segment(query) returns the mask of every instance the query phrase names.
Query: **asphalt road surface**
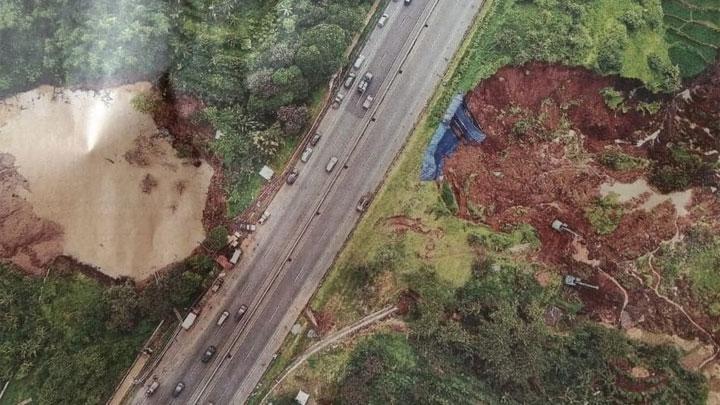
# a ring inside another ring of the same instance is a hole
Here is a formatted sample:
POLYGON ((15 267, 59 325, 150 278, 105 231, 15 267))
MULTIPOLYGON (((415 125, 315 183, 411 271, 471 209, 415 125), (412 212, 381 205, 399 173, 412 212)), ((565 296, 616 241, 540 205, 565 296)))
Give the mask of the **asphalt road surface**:
POLYGON ((339 108, 329 110, 318 127, 322 137, 308 162, 296 164, 301 174, 293 186, 284 185, 269 206, 270 217, 246 243, 244 257, 227 278, 222 289, 211 298, 191 330, 181 331, 153 373, 161 385, 153 397, 145 397, 146 385, 136 391, 131 402, 135 404, 200 403, 241 404, 250 396, 286 335, 317 287, 359 219, 355 207, 361 196, 376 189, 411 132, 481 5, 483 0, 415 0, 407 7, 400 1, 390 2, 385 12, 390 16, 386 25, 373 31, 361 53, 367 57, 350 89, 340 88, 345 97, 339 108), (374 79, 365 94, 360 95, 356 89, 359 79, 368 71, 373 72, 374 79), (202 353, 211 345, 217 346, 217 352, 209 363, 201 363, 202 353), (232 316, 243 303, 250 308, 241 320, 236 322, 232 316), (216 322, 222 310, 228 310, 232 315, 221 327, 216 322), (170 394, 180 380, 186 385, 183 391, 176 399, 170 394), (367 94, 376 98, 368 111, 361 106, 367 94), (333 156, 340 160, 329 174, 325 166, 333 156))

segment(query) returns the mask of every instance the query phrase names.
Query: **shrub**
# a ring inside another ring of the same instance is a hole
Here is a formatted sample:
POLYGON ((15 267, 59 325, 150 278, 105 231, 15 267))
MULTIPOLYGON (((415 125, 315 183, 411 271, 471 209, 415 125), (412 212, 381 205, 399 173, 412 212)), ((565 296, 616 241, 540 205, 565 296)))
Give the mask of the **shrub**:
POLYGON ((606 196, 601 198, 597 198, 591 207, 585 209, 585 213, 586 217, 599 235, 606 235, 615 231, 621 220, 624 212, 622 207, 618 200, 618 194, 611 193, 606 196))
POLYGON ((627 171, 639 169, 646 167, 649 163, 647 160, 631 156, 616 149, 611 149, 602 153, 599 158, 599 162, 603 165, 615 171, 627 171))
POLYGON ((455 197, 454 193, 451 186, 448 182, 443 182, 441 186, 441 191, 440 198, 442 202, 452 215, 456 214, 458 210, 458 206, 455 197))
POLYGON ((207 236, 203 244, 207 249, 214 252, 219 250, 224 247, 227 243, 228 230, 223 226, 218 226, 213 228, 207 236))
POLYGON ((160 97, 155 93, 150 91, 137 94, 131 100, 131 105, 138 111, 142 113, 150 114, 154 112, 159 108, 161 101, 160 97))

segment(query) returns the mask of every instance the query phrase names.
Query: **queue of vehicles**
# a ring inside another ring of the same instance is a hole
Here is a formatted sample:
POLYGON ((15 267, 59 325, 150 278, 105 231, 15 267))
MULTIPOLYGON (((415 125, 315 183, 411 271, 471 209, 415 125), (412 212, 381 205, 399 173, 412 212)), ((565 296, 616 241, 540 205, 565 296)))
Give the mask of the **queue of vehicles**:
MULTIPOLYGON (((304 163, 308 162, 313 153, 313 149, 323 136, 317 131, 310 140, 300 159, 304 163)), ((373 73, 368 70, 357 84, 357 90, 361 95, 367 91, 373 79, 373 73)), ((367 209, 373 197, 373 193, 366 193, 361 198, 356 206, 356 211, 362 213, 367 209)), ((192 310, 184 320, 181 326, 187 331, 191 328, 199 314, 198 310, 192 310)), ((203 353, 200 359, 202 363, 209 363, 217 352, 216 346, 210 345, 203 353)), ((155 376, 145 392, 146 396, 153 396, 160 386, 159 381, 155 376)), ((350 72, 342 84, 345 89, 351 89, 358 75, 354 72, 350 72)), ((286 177, 286 182, 290 185, 294 184, 300 173, 299 169, 295 166, 286 177)), ((234 318, 235 322, 240 322, 245 315, 248 309, 247 305, 242 304, 235 313, 234 318)), ((175 398, 179 397, 185 388, 185 383, 181 381, 174 386, 171 396, 175 398)), ((216 327, 222 327, 231 314, 228 310, 224 310, 220 315, 216 323, 216 327)), ((337 156, 332 156, 326 165, 325 172, 331 173, 339 160, 337 156)), ((367 58, 361 53, 356 59, 352 67, 356 70, 360 69, 367 58)), ((374 100, 373 95, 367 95, 362 104, 362 109, 369 110, 374 100)), ((332 107, 337 108, 345 98, 345 93, 337 92, 332 107)), ((241 224, 239 229, 249 233, 256 231, 256 224, 241 224)), ((389 14, 383 14, 378 21, 378 26, 382 28, 388 23, 389 14)), ((262 224, 269 218, 270 213, 266 210, 261 216, 258 222, 262 224)), ((404 0, 404 5, 410 5, 412 0, 404 0)), ((218 289, 222 284, 222 280, 216 284, 218 289)))

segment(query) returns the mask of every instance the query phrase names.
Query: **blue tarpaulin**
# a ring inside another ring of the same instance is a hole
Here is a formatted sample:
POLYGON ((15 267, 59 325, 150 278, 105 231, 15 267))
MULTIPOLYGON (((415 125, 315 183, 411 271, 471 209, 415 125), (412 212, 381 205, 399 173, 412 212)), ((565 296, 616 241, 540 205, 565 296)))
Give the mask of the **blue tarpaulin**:
POLYGON ((472 142, 480 143, 484 140, 486 136, 480 129, 467 109, 462 95, 458 94, 452 99, 448 108, 443 116, 443 120, 438 126, 426 150, 421 169, 421 180, 425 181, 434 180, 442 173, 443 159, 455 152, 462 136, 472 142), (457 135, 451 126, 458 128, 461 134, 457 135))

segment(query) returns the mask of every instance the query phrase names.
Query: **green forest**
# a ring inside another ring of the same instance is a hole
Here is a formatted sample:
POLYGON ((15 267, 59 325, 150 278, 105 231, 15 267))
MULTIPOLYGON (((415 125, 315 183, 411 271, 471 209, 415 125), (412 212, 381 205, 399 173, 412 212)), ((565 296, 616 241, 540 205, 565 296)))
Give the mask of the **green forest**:
POLYGON ((343 64, 343 56, 354 35, 362 26, 371 4, 369 0, 296 1, 228 0, 191 0, 179 2, 160 0, 51 0, 7 0, 0 3, 0 35, 4 43, 0 53, 0 97, 27 90, 41 84, 87 88, 97 88, 146 79, 157 84, 165 100, 171 103, 178 94, 190 95, 201 101, 206 108, 194 117, 196 121, 220 130, 224 137, 210 146, 225 162, 230 216, 247 207, 257 187, 255 173, 260 166, 269 162, 281 152, 286 144, 294 145, 294 138, 305 126, 309 118, 309 105, 317 93, 327 87, 328 78, 343 64))
POLYGON ((406 318, 410 326, 409 336, 393 333, 378 334, 361 340, 352 352, 344 373, 330 395, 340 404, 383 404, 397 402, 453 404, 492 403, 531 404, 564 403, 584 403, 589 398, 596 404, 659 403, 704 404, 707 397, 707 387, 701 375, 684 370, 679 364, 679 351, 668 346, 651 346, 629 340, 616 331, 580 319, 576 314, 582 304, 562 298, 561 287, 543 288, 535 280, 531 272, 517 265, 484 260, 474 264, 471 279, 456 291, 435 276, 435 270, 420 269, 408 279, 409 287, 422 298, 406 318), (646 368, 653 377, 641 383, 655 388, 636 392, 634 384, 638 384, 629 371, 635 367, 646 368), (547 320, 549 307, 565 314, 557 324, 549 326, 547 320))
POLYGON ((10 266, 0 265, 0 382, 11 381, 2 400, 13 404, 29 398, 40 404, 94 404, 106 402, 119 379, 142 348, 143 343, 162 319, 172 320, 172 308, 181 310, 190 306, 195 298, 215 276, 214 263, 208 256, 198 255, 174 265, 165 276, 140 291, 130 280, 110 285, 84 275, 74 263, 61 260, 50 265, 47 276, 39 279, 27 277, 10 266))
MULTIPOLYGON (((313 98, 327 86, 328 79, 344 62, 344 54, 354 35, 359 31, 370 8, 370 0, 295 1, 231 0, 9 0, 0 2, 0 98, 44 84, 94 89, 142 80, 153 81, 163 102, 171 103, 179 95, 188 95, 201 101, 204 107, 193 120, 221 131, 225 135, 209 147, 225 162, 230 214, 236 213, 252 200, 257 169, 292 144, 306 124, 313 98)), ((215 276, 214 263, 202 254, 175 265, 156 282, 140 290, 132 282, 105 284, 78 273, 74 265, 50 265, 46 279, 27 278, 10 266, 0 266, 0 336, 0 382, 11 381, 3 399, 13 403, 29 398, 38 403, 96 404, 104 402, 159 320, 174 318, 172 309, 185 310, 215 276)), ((213 230, 203 244, 213 251, 223 246, 227 232, 220 227, 213 230)), ((159 101, 154 97, 137 97, 133 104, 140 110, 151 113, 159 101)))

